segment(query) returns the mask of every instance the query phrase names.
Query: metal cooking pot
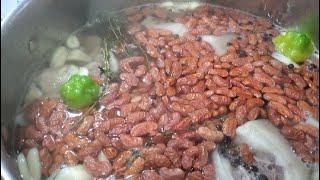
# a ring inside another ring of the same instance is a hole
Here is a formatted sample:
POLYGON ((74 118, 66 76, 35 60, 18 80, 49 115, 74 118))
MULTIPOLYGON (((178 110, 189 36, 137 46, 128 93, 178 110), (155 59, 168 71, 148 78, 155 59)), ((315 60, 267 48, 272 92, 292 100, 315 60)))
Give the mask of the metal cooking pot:
MULTIPOLYGON (((14 179, 21 179, 17 166, 16 161, 14 145, 15 135, 15 116, 16 110, 25 91, 32 69, 42 64, 53 47, 64 41, 69 34, 89 21, 98 17, 105 12, 116 10, 145 3, 162 2, 161 0, 89 0, 24 0, 20 4, 12 13, 1 22, 1 123, 3 136, 1 136, 1 179, 9 180, 14 179)), ((312 12, 316 13, 319 18, 319 0, 216 0, 203 0, 200 2, 205 2, 212 3, 223 6, 236 8, 256 15, 270 18, 272 21, 285 27, 299 24, 304 17, 312 12)))

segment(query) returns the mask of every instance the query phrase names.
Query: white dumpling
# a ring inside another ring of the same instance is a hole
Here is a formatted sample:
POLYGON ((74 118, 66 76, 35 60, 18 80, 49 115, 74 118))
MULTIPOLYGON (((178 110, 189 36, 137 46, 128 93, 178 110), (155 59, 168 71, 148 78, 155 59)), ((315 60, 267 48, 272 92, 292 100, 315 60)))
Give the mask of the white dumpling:
POLYGON ((77 165, 75 166, 71 166, 65 167, 57 172, 53 173, 50 177, 47 178, 47 180, 90 180, 92 179, 92 175, 86 171, 83 165, 77 165))
POLYGON ((245 143, 252 147, 253 151, 264 152, 271 154, 275 157, 276 164, 282 167, 284 172, 284 180, 293 180, 310 179, 310 170, 301 162, 293 151, 289 144, 285 139, 280 133, 278 129, 273 126, 269 121, 265 120, 256 120, 254 121, 250 121, 239 127, 236 129, 237 135, 235 141, 238 144, 245 143))
POLYGON ((215 150, 213 153, 213 160, 215 168, 216 178, 218 180, 224 180, 228 179, 229 180, 233 180, 234 178, 232 174, 233 169, 228 159, 227 159, 220 154, 219 154, 218 150, 215 150))
POLYGON ((236 36, 233 34, 226 34, 224 35, 217 36, 211 35, 203 35, 201 36, 202 40, 207 42, 211 45, 214 50, 216 55, 221 56, 222 56, 227 53, 227 43, 233 40, 236 36))
POLYGON ((242 166, 238 166, 237 169, 236 167, 232 173, 236 180, 250 180, 254 178, 253 176, 252 178, 252 174, 251 176, 246 169, 242 166))
POLYGON ((184 24, 172 22, 165 22, 159 21, 154 18, 150 17, 146 17, 141 23, 143 25, 148 28, 162 29, 171 31, 174 34, 176 34, 180 36, 180 37, 184 35, 188 30, 188 29, 184 24))
POLYGON ((151 25, 150 27, 158 29, 163 29, 171 31, 174 34, 176 34, 180 36, 180 37, 184 35, 187 31, 187 27, 183 24, 179 23, 174 23, 170 22, 168 23, 162 23, 151 25))
POLYGON ((295 68, 297 68, 300 66, 297 64, 289 58, 278 52, 273 52, 271 55, 273 58, 287 65, 292 64, 293 64, 295 68))

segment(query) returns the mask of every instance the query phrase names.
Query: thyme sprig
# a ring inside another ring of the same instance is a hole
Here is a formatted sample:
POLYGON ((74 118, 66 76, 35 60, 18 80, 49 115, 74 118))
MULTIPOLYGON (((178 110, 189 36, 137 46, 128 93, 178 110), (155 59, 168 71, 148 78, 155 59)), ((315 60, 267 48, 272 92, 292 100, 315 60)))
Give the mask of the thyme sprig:
MULTIPOLYGON (((118 13, 110 13, 100 18, 103 23, 105 27, 105 32, 103 38, 103 46, 101 49, 103 56, 105 60, 104 66, 98 68, 105 74, 105 86, 109 84, 114 74, 112 72, 110 65, 110 52, 120 52, 122 57, 128 57, 133 56, 134 51, 146 57, 147 65, 149 68, 149 58, 143 47, 135 40, 135 38, 128 34, 126 30, 126 26, 127 22, 126 18, 122 15, 118 13), (132 47, 137 47, 133 50, 132 47)), ((98 100, 88 108, 73 124, 72 129, 77 128, 83 121, 85 116, 89 115, 93 111, 94 107, 98 104, 98 100)), ((103 92, 101 93, 99 98, 105 94, 106 87, 103 87, 103 92)))
POLYGON ((108 52, 110 52, 110 50, 117 50, 121 52, 123 57, 128 57, 133 56, 134 52, 135 51, 144 56, 146 56, 145 57, 147 61, 147 65, 149 66, 149 58, 147 54, 143 48, 135 39, 135 38, 128 34, 126 30, 126 26, 128 23, 126 18, 120 14, 116 13, 115 14, 111 14, 107 16, 104 20, 106 25, 106 32, 104 38, 104 51, 106 62, 106 72, 107 77, 110 76, 110 72, 108 75, 108 70, 110 67, 110 63, 107 61, 110 61, 110 56, 108 52), (137 48, 133 50, 132 47, 133 44, 137 48))

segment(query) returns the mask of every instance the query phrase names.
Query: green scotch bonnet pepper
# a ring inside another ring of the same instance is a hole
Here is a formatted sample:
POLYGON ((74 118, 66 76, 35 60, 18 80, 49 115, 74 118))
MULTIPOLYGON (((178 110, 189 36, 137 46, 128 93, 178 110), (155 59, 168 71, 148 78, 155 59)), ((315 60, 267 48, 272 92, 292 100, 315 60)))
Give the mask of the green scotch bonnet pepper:
POLYGON ((66 104, 72 108, 80 109, 91 105, 98 99, 100 92, 100 88, 98 84, 92 80, 89 76, 81 75, 72 75, 68 81, 60 87, 60 93, 62 98, 66 104))
POLYGON ((273 39, 273 42, 275 46, 276 51, 280 52, 281 53, 289 58, 293 61, 297 63, 301 63, 307 59, 311 54, 312 53, 314 48, 310 37, 308 34, 294 31, 289 31, 284 34, 280 35, 279 35, 273 39))

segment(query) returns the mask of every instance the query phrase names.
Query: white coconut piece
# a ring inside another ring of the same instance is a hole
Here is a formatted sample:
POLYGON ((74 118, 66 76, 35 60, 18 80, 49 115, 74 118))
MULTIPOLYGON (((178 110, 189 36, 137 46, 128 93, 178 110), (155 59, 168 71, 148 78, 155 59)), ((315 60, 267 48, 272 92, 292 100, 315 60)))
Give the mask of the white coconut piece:
POLYGON ((285 56, 278 52, 273 52, 271 55, 273 58, 287 65, 292 64, 293 64, 295 68, 297 68, 300 66, 294 62, 289 58, 285 56))
POLYGON ((36 99, 37 99, 43 96, 43 94, 40 88, 37 87, 35 83, 32 82, 30 85, 24 100, 24 104, 28 104, 36 99))
POLYGON ((258 151, 249 150, 253 152, 255 161, 255 164, 258 168, 260 173, 264 174, 265 175, 270 179, 284 179, 283 176, 284 176, 283 172, 283 168, 276 164, 276 161, 275 156, 269 153, 258 151), (270 167, 269 166, 273 167, 272 170, 268 168, 270 167))
POLYGON ((232 171, 233 169, 228 159, 224 158, 221 154, 219 154, 218 150, 215 150, 212 156, 215 168, 216 179, 219 180, 232 180, 235 178, 232 175, 232 171))
POLYGON ((76 166, 71 166, 65 167, 57 172, 53 173, 47 180, 90 180, 92 179, 92 175, 86 171, 83 165, 78 165, 76 166))
POLYGON ((227 53, 227 47, 228 42, 232 41, 236 36, 233 34, 227 34, 219 36, 209 35, 202 35, 201 37, 203 41, 205 41, 211 45, 214 50, 216 55, 221 56, 222 56, 227 53))
POLYGON ((66 41, 66 46, 71 49, 79 48, 80 47, 80 43, 78 38, 74 35, 72 35, 68 37, 66 41))
POLYGON ((86 64, 92 61, 92 58, 87 54, 81 50, 79 49, 75 49, 70 52, 69 53, 66 60, 67 61, 74 63, 82 64, 86 64))
POLYGON ((68 55, 68 51, 66 47, 62 46, 61 46, 57 48, 56 49, 53 53, 52 58, 51 56, 50 67, 59 67, 64 65, 68 55))
POLYGON ((268 153, 272 154, 275 158, 276 164, 282 167, 284 172, 284 180, 291 180, 310 179, 310 169, 306 168, 306 167, 298 158, 293 152, 291 147, 289 144, 280 133, 279 130, 274 127, 271 123, 266 120, 256 120, 254 121, 250 121, 239 127, 236 129, 237 135, 235 141, 238 144, 245 143, 252 147, 253 151, 259 151, 268 153))

